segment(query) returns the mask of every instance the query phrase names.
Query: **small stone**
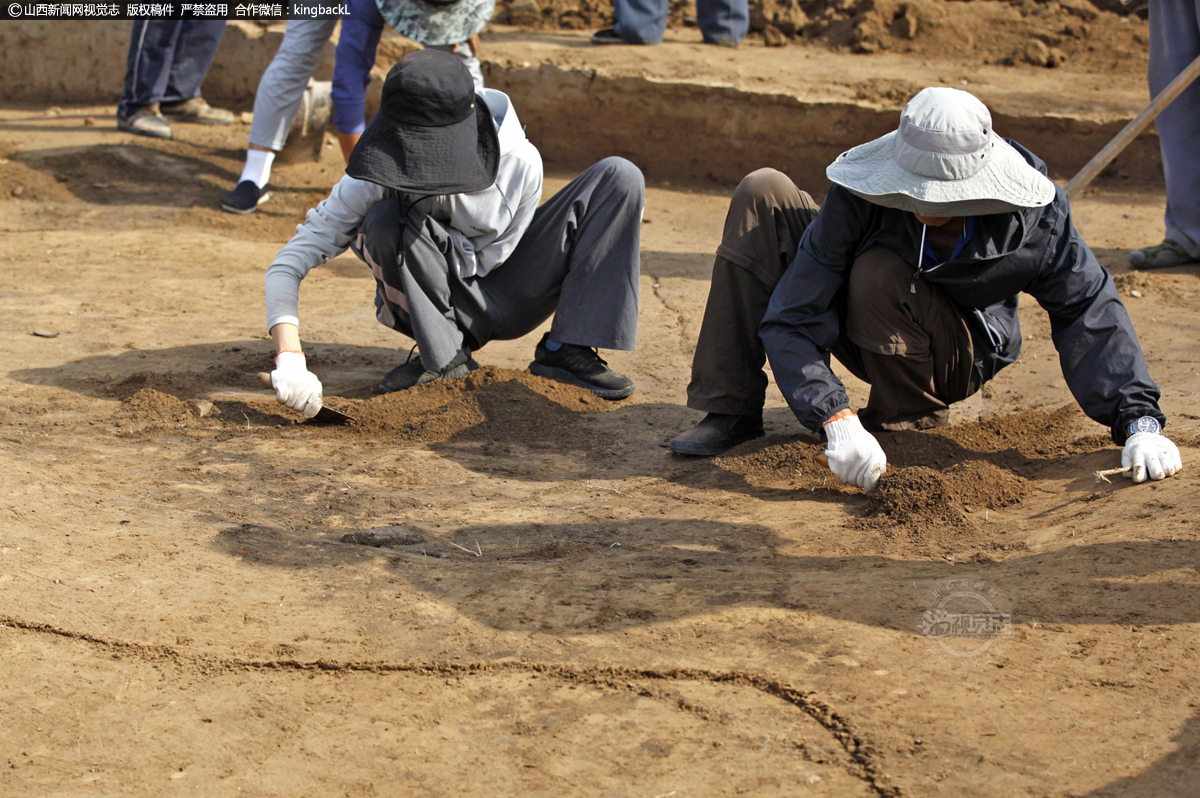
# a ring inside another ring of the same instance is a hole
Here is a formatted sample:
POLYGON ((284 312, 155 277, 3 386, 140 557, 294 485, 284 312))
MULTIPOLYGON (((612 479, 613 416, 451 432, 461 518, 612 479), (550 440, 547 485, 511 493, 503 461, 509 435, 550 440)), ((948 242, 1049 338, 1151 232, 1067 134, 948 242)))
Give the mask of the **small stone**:
POLYGON ((520 26, 532 26, 541 23, 541 8, 535 0, 515 0, 509 8, 509 24, 520 26))
POLYGON ((1025 62, 1035 66, 1047 66, 1050 58, 1050 51, 1046 44, 1041 41, 1036 39, 1031 39, 1026 45, 1022 53, 1022 58, 1025 62))
POLYGON ((196 413, 199 417, 203 418, 213 413, 215 406, 211 401, 205 400, 198 400, 194 402, 193 407, 196 413))
POLYGON ((57 331, 54 331, 38 329, 39 330, 32 330, 30 334, 37 337, 46 338, 56 338, 61 334, 57 331))
POLYGON ((25 190, 23 186, 18 185, 11 189, 11 194, 15 197, 19 197, 23 194, 25 190))
POLYGON ((253 120, 253 113, 249 111, 243 111, 239 116, 239 121, 243 124, 248 125, 252 124, 253 120))
POLYGON ((349 533, 341 537, 341 542, 380 548, 391 548, 415 545, 425 542, 419 531, 411 527, 400 525, 391 525, 372 528, 361 532, 349 533))
POLYGON ((56 106, 52 106, 46 110, 45 115, 49 117, 55 117, 59 116, 63 113, 62 109, 56 106))
POLYGON ((1143 295, 1141 291, 1135 289, 1130 291, 1130 295, 1134 298, 1141 298, 1143 295))
POLYGON ((86 117, 83 122, 84 127, 95 127, 97 123, 95 118, 91 117, 86 117))
POLYGON ((789 43, 787 37, 776 27, 772 25, 766 25, 763 30, 764 43, 768 47, 785 47, 789 43))

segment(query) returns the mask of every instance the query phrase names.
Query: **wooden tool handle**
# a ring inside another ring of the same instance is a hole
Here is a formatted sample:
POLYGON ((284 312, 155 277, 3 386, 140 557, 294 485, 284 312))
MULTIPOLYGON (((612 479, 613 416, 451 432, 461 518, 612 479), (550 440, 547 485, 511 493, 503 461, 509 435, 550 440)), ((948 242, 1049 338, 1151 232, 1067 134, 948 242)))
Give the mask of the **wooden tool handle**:
POLYGON ((828 468, 829 462, 827 456, 822 452, 813 455, 813 459, 821 465, 828 468))
POLYGON ((1069 198, 1075 196, 1095 178, 1115 157, 1155 119, 1158 114, 1192 83, 1200 74, 1200 57, 1197 57, 1165 88, 1160 92, 1144 110, 1123 129, 1067 183, 1066 190, 1069 198))
POLYGON ((268 388, 274 388, 270 373, 264 372, 258 372, 258 378, 263 387, 268 388))

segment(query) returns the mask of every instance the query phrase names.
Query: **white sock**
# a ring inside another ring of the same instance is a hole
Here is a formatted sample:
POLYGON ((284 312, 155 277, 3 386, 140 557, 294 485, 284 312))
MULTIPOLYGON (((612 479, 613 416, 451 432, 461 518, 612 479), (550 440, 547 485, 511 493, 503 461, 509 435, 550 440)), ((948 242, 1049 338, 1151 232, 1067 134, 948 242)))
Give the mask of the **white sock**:
POLYGON ((253 149, 247 149, 245 165, 238 182, 249 180, 255 183, 260 189, 265 187, 269 180, 272 164, 276 154, 272 151, 253 149))

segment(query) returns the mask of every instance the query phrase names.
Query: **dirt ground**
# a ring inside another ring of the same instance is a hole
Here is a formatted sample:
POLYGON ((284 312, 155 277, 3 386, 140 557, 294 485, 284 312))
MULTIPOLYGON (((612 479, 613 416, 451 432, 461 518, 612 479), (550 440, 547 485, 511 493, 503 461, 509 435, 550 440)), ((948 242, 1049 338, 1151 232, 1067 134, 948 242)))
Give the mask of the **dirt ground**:
MULTIPOLYGON (((348 254, 315 271, 302 288, 303 341, 331 405, 357 417, 344 429, 306 425, 259 387, 255 374, 271 365, 262 306, 262 270, 342 169, 337 153, 275 170, 272 201, 246 218, 216 208, 238 173, 246 128, 179 127, 176 141, 157 142, 116 132, 111 108, 0 108, 0 518, 0 788, 0 795, 114 795, 1095 796, 1200 796, 1200 470, 1200 267, 1131 275, 1126 252, 1161 237, 1162 184, 1107 177, 1075 203, 1075 223, 1119 282, 1156 379, 1185 471, 1159 484, 1097 483, 1092 472, 1120 464, 1106 431, 1078 413, 1062 381, 1044 313, 1023 298, 1024 355, 979 394, 955 407, 949 430, 881 435, 892 469, 876 498, 837 485, 810 457, 821 448, 770 389, 765 437, 712 460, 672 456, 667 442, 699 419, 682 402, 730 186, 651 183, 644 226, 639 351, 604 354, 638 385, 631 399, 613 404, 527 374, 537 333, 481 350, 482 369, 465 378, 381 398, 373 387, 412 345, 374 322, 370 271, 348 254), (982 610, 1008 618, 997 636, 954 640, 931 632, 938 612, 982 610)), ((922 82, 927 69, 968 67, 915 55, 910 71, 891 69, 888 79, 922 82)), ((660 69, 686 43, 631 53, 660 69)), ((800 38, 773 52, 786 59, 825 45, 800 38)), ((1126 86, 1141 67, 1132 60, 1111 80, 1126 86)), ((845 377, 855 405, 865 402, 867 386, 845 377)), ((547 195, 571 176, 551 168, 547 195)), ((505 59, 522 46, 505 32, 505 59)))

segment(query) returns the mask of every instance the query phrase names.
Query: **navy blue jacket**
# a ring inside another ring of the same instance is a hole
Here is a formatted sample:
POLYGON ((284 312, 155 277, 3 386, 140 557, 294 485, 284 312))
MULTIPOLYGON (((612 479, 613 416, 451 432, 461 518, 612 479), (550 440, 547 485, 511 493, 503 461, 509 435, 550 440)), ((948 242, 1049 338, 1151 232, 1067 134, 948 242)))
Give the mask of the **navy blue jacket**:
MULTIPOLYGON (((1158 405, 1160 390, 1152 380, 1134 330, 1111 277, 1074 229, 1066 192, 1060 187, 1053 202, 1044 207, 977 217, 974 234, 958 257, 930 268, 926 262, 921 278, 938 287, 962 311, 971 330, 977 371, 984 382, 1020 356, 1021 338, 1017 312, 1019 292, 1030 293, 1049 314, 1053 340, 1069 389, 1087 416, 1111 429, 1114 442, 1124 443, 1127 424, 1145 415, 1166 423, 1158 405)), ((775 289, 759 330, 777 383, 800 423, 815 431, 833 414, 849 406, 845 388, 829 369, 830 347, 843 333, 846 283, 854 258, 874 246, 885 246, 916 268, 922 226, 911 213, 873 204, 834 184, 817 216, 805 231, 796 256, 775 289)), ((1045 164, 1022 146, 1010 141, 1030 164, 1045 174, 1045 164)))

